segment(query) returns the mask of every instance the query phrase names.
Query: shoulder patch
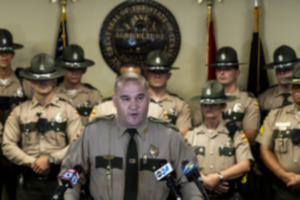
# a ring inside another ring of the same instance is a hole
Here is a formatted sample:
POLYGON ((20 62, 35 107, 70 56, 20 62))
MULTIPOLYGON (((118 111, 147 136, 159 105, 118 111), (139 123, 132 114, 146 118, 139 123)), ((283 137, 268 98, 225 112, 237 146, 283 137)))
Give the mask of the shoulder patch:
POLYGON ((170 123, 163 120, 152 117, 148 117, 148 120, 154 123, 159 123, 164 125, 170 128, 171 128, 176 131, 179 131, 179 129, 174 125, 170 123))
POLYGON ((248 141, 247 137, 244 132, 241 132, 241 137, 244 142, 244 143, 248 143, 248 141))
POLYGON ((88 83, 82 83, 82 85, 90 89, 97 90, 97 88, 96 88, 90 84, 88 83))
POLYGON ((263 135, 264 131, 263 125, 262 125, 259 130, 259 134, 262 135, 263 135))
POLYGON ((79 138, 81 134, 84 130, 84 127, 81 127, 79 131, 73 136, 72 141, 72 142, 76 142, 78 138, 79 138))
POLYGON ((115 115, 113 114, 109 115, 105 115, 94 118, 94 119, 86 124, 86 126, 90 124, 92 124, 101 120, 111 120, 115 119, 115 115))

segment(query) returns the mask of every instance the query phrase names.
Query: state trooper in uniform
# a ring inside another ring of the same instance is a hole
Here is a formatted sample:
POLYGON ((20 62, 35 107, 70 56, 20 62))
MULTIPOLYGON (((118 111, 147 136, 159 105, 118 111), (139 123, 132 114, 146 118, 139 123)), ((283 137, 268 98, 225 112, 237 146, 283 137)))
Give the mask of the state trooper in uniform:
POLYGON ((17 195, 18 199, 43 200, 50 199, 57 186, 57 176, 60 168, 60 164, 68 148, 68 144, 80 133, 80 129, 82 125, 80 118, 76 110, 68 103, 57 97, 53 92, 58 77, 63 76, 66 71, 55 66, 53 58, 45 54, 39 54, 32 58, 30 67, 21 71, 20 75, 29 80, 34 90, 34 96, 32 100, 25 102, 14 109, 9 116, 6 122, 2 147, 3 153, 9 160, 22 168, 19 181, 20 185, 17 189, 17 195))
POLYGON ((246 172, 250 170, 250 160, 253 160, 250 148, 246 135, 242 132, 238 131, 237 127, 233 122, 226 123, 222 118, 222 114, 225 110, 227 102, 233 101, 236 97, 225 95, 223 85, 214 80, 204 83, 202 90, 202 96, 193 98, 200 103, 204 119, 202 124, 187 132, 186 136, 191 145, 193 146, 199 162, 199 170, 203 179, 203 185, 209 192, 209 196, 211 200, 226 199, 243 199, 239 193, 240 179, 246 172))
POLYGON ((95 200, 105 199, 106 200, 117 200, 121 199, 140 200, 156 199, 163 200, 168 198, 169 190, 165 181, 158 182, 155 177, 154 171, 160 168, 162 161, 170 162, 176 173, 175 183, 181 186, 181 192, 183 199, 190 200, 203 199, 202 195, 193 182, 188 182, 181 169, 181 163, 183 159, 192 160, 196 160, 193 150, 185 143, 181 134, 175 126, 164 121, 149 117, 147 119, 147 114, 150 97, 147 86, 146 80, 140 75, 135 73, 129 72, 118 77, 115 86, 115 91, 113 97, 113 102, 117 109, 117 115, 111 115, 98 118, 87 124, 77 141, 72 143, 63 161, 60 176, 69 168, 73 168, 75 164, 81 165, 83 169, 79 183, 72 189, 67 190, 64 196, 66 200, 79 198, 79 190, 82 184, 89 178, 91 194, 95 200))
MULTIPOLYGON (((103 100, 96 105, 95 105, 91 113, 89 120, 90 121, 97 117, 106 115, 115 114, 118 112, 113 104, 112 97, 107 97, 102 99, 103 100)), ((164 111, 162 107, 157 103, 153 100, 151 99, 149 104, 148 115, 149 116, 164 120, 166 120, 166 119, 164 115, 164 111)), ((127 63, 120 67, 120 75, 124 74, 128 72, 132 72, 136 73, 141 74, 141 68, 134 64, 127 63)))
MULTIPOLYGON (((224 116, 225 120, 233 121, 243 130, 247 137, 251 145, 255 145, 255 139, 257 135, 259 129, 260 123, 260 113, 258 104, 257 100, 253 94, 245 91, 237 87, 237 82, 240 72, 238 66, 245 63, 239 63, 238 60, 236 51, 230 47, 223 47, 217 51, 215 59, 216 63, 210 65, 215 67, 216 73, 216 77, 217 81, 221 83, 224 87, 226 95, 231 95, 236 97, 235 101, 228 102, 225 112, 224 116)), ((193 123, 196 125, 202 122, 202 115, 200 107, 198 107, 193 114, 193 123)))
POLYGON ((94 65, 94 61, 84 58, 84 52, 82 48, 78 45, 72 44, 67 47, 63 50, 63 54, 62 59, 56 61, 56 64, 61 67, 66 68, 67 71, 64 77, 64 80, 55 90, 56 95, 64 99, 76 108, 81 117, 83 124, 86 124, 92 110, 93 106, 97 104, 102 98, 101 92, 89 84, 81 83, 81 79, 84 73, 86 72, 87 68, 94 65))
POLYGON ((291 88, 291 84, 284 82, 281 78, 292 76, 294 64, 298 61, 295 51, 290 47, 286 45, 282 45, 276 49, 273 55, 273 62, 265 66, 265 68, 270 69, 275 69, 276 77, 278 84, 271 87, 262 94, 258 96, 258 101, 260 106, 262 118, 263 119, 271 109, 272 109, 288 105, 292 103, 291 88))
MULTIPOLYGON (((14 43, 12 34, 8 30, 4 29, 0 29, 0 123, 4 126, 7 118, 12 109, 27 99, 27 97, 31 97, 29 93, 30 89, 28 82, 25 81, 21 82, 12 68, 12 61, 15 55, 15 50, 23 48, 23 45, 16 43, 14 43), (24 90, 26 89, 27 95, 26 97, 24 90)), ((12 164, 2 155, 2 151, 0 151, 0 200, 2 196, 2 186, 5 185, 9 200, 15 199, 16 188, 17 186, 16 167, 12 164)))
POLYGON ((299 165, 300 159, 300 89, 300 63, 296 63, 293 72, 293 76, 284 78, 282 79, 287 83, 292 84, 292 97, 294 103, 281 108, 271 110, 265 119, 259 135, 258 134, 257 141, 261 144, 260 149, 261 157, 268 169, 276 176, 275 179, 270 181, 274 188, 274 200, 293 200, 300 199, 300 169, 299 165))
POLYGON ((167 91, 167 82, 171 76, 170 70, 179 69, 176 67, 172 67, 170 64, 169 57, 167 53, 163 51, 159 50, 151 51, 147 56, 145 66, 144 68, 145 72, 145 77, 148 81, 151 98, 162 106, 164 110, 166 119, 173 124, 184 134, 185 134, 187 130, 191 127, 191 113, 189 105, 182 99, 175 94, 171 93, 167 91))

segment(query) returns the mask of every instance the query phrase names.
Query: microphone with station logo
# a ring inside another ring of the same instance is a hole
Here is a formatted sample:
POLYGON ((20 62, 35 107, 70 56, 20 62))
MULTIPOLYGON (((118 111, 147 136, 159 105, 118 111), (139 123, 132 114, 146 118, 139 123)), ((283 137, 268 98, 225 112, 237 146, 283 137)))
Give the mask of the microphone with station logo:
POLYGON ((172 172, 174 171, 173 168, 170 163, 164 160, 160 162, 160 168, 154 172, 155 176, 158 181, 165 180, 167 181, 167 185, 170 189, 176 200, 181 200, 181 197, 173 179, 172 174, 173 174, 172 172))
POLYGON ((52 198, 52 200, 61 200, 65 198, 63 198, 65 191, 69 188, 74 188, 77 184, 80 179, 80 177, 79 175, 82 171, 82 166, 78 165, 77 165, 73 168, 75 169, 67 169, 67 170, 62 176, 60 179, 62 183, 62 185, 57 188, 52 198))
POLYGON ((188 162, 187 160, 183 160, 185 161, 182 161, 182 170, 185 175, 187 178, 189 182, 194 182, 199 190, 202 194, 205 200, 209 200, 209 199, 208 195, 206 191, 202 185, 199 180, 201 177, 199 172, 194 162, 188 162))

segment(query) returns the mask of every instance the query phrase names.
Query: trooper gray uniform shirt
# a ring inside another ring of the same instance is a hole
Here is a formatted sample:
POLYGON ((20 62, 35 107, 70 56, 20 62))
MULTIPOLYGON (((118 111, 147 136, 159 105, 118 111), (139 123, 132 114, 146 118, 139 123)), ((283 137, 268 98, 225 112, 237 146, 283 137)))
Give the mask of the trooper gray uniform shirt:
POLYGON ((95 89, 89 88, 81 84, 74 94, 71 94, 65 87, 63 83, 61 83, 54 91, 56 95, 66 100, 67 101, 76 108, 81 118, 83 124, 86 124, 90 115, 92 109, 102 98, 102 96, 99 90, 95 89))
POLYGON ((174 94, 167 92, 160 98, 162 99, 158 100, 153 100, 162 106, 164 110, 164 113, 166 120, 175 125, 178 128, 190 128, 191 126, 191 111, 189 105, 183 100, 174 94))
MULTIPOLYGON (((280 85, 276 85, 266 90, 265 92, 258 96, 258 100, 261 110, 269 110, 280 107, 283 105, 284 98, 283 95, 285 92, 278 86, 280 85)), ((293 102, 292 96, 290 95, 287 100, 291 103, 293 102)))
POLYGON ((27 101, 15 108, 11 113, 7 120, 4 131, 4 136, 2 148, 4 155, 15 164, 30 167, 37 157, 44 155, 51 155, 55 160, 55 164, 59 164, 64 156, 70 142, 79 132, 82 124, 76 110, 66 102, 61 100, 56 96, 54 94, 49 104, 45 107, 41 106, 35 96, 31 101, 27 101), (41 118, 46 118, 49 123, 49 130, 44 134, 37 131, 36 125, 39 113, 41 118))
MULTIPOLYGON (((236 97, 237 98, 233 101, 229 102, 228 101, 225 113, 225 119, 228 120, 232 120, 236 121, 237 126, 244 130, 259 130, 260 122, 260 115, 259 106, 256 98, 252 97, 248 92, 242 91, 241 90, 237 88, 233 93, 226 95, 231 95, 236 97)), ((194 125, 201 124, 203 119, 200 106, 199 104, 198 106, 193 114, 193 121, 194 125)))
MULTIPOLYGON (((107 99, 103 101, 97 105, 95 105, 91 113, 89 120, 90 121, 96 118, 96 117, 113 114, 117 114, 117 111, 114 105, 113 104, 112 98, 105 98, 107 99)), ((150 101, 149 105, 148 114, 149 117, 152 117, 166 121, 163 108, 158 104, 151 101, 150 101)))
POLYGON ((292 135, 293 129, 300 129, 300 122, 299 124, 300 119, 299 112, 295 109, 295 104, 292 104, 279 109, 272 109, 268 116, 264 119, 263 129, 261 129, 260 134, 257 136, 256 141, 264 145, 270 149, 274 154, 278 160, 281 166, 287 171, 296 173, 300 175, 300 169, 299 165, 300 161, 300 148, 299 144, 293 144, 292 139, 292 135))
POLYGON ((200 171, 206 174, 212 173, 216 173, 229 168, 239 162, 245 160, 254 160, 250 150, 250 146, 247 139, 246 135, 242 132, 236 131, 232 139, 229 134, 229 132, 225 125, 225 122, 222 120, 219 124, 216 130, 209 130, 204 123, 192 130, 188 131, 186 136, 191 145, 193 146, 198 159, 200 171))
MULTIPOLYGON (((96 200, 119 200, 124 198, 124 191, 126 156, 127 148, 130 137, 126 130, 127 128, 121 125, 118 120, 114 115, 98 118, 92 122, 87 124, 77 141, 72 143, 62 163, 60 176, 69 168, 73 168, 77 164, 81 165, 83 169, 80 183, 85 182, 86 178, 90 178, 90 190, 92 197, 96 200)), ((158 182, 155 177, 154 172, 160 167, 159 163, 164 159, 171 163, 176 173, 177 177, 175 181, 177 184, 182 186, 181 192, 184 199, 189 200, 203 199, 201 194, 198 190, 193 182, 188 182, 181 170, 181 162, 186 159, 190 161, 196 159, 193 150, 184 141, 180 132, 176 130, 174 126, 153 118, 147 118, 137 129, 138 133, 134 136, 137 144, 139 162, 138 189, 137 199, 142 200, 160 200, 167 199, 169 191, 165 181, 158 182)), ((76 188, 67 190, 65 196, 65 200, 75 199, 79 199, 79 188, 81 184, 77 184, 76 188)))

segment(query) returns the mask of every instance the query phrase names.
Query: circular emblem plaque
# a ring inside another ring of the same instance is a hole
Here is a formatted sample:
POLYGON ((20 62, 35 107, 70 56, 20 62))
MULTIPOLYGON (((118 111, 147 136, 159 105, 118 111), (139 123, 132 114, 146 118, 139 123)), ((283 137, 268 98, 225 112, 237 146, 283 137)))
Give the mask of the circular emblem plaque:
POLYGON ((133 63, 142 66, 144 65, 147 55, 150 51, 159 49, 167 52, 170 57, 171 64, 174 62, 178 54, 181 40, 180 35, 180 31, 176 20, 170 11, 159 3, 149 0, 135 2, 131 1, 122 3, 115 7, 108 15, 104 21, 100 30, 99 43, 101 52, 109 67, 118 74, 120 66, 125 63, 133 63))

